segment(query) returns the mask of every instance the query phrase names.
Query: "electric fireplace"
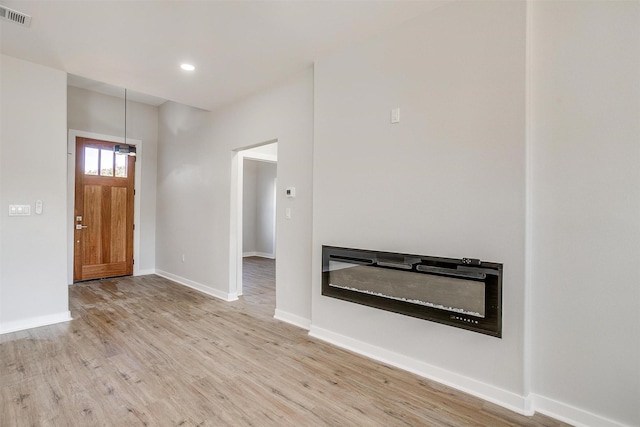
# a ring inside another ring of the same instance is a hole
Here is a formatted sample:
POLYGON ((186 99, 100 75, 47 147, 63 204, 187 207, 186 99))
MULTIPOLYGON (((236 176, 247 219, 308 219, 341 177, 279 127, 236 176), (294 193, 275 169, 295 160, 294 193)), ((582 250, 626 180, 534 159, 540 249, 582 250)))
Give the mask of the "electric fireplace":
POLYGON ((501 338, 502 278, 503 264, 468 258, 457 259, 327 246, 323 246, 322 295, 457 327, 501 338))

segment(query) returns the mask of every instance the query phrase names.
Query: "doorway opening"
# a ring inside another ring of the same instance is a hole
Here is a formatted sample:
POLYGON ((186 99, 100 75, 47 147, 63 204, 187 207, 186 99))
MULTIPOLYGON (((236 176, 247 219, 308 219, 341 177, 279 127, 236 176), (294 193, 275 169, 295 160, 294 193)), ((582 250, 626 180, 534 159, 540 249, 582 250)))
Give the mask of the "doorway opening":
POLYGON ((88 280, 115 277, 133 274, 133 231, 135 156, 127 154, 118 154, 120 148, 125 146, 110 142, 79 137, 76 141, 76 168, 74 222, 74 282, 88 280))
POLYGON ((275 310, 275 281, 277 237, 276 228, 277 161, 277 139, 254 147, 237 151, 233 159, 234 179, 232 183, 232 197, 236 199, 232 204, 232 230, 231 253, 230 289, 236 291, 237 296, 244 295, 263 302, 272 301, 270 309, 275 310))
MULTIPOLYGON (((77 252, 76 248, 78 239, 76 235, 76 226, 84 227, 85 215, 75 215, 76 205, 76 179, 77 159, 76 155, 77 147, 77 141, 81 139, 99 141, 106 146, 112 146, 116 143, 124 144, 124 138, 120 137, 75 130, 69 130, 68 139, 68 175, 67 179, 68 183, 67 192, 68 231, 67 235, 68 241, 67 268, 68 284, 74 284, 74 263, 77 252), (77 216, 82 216, 82 220, 77 221, 77 216)), ((133 224, 140 224, 140 192, 133 192, 133 220, 131 224, 133 230, 132 257, 126 255, 126 248, 121 247, 117 237, 123 233, 115 233, 114 236, 109 236, 109 245, 101 246, 101 250, 109 251, 110 258, 112 251, 114 259, 118 259, 118 266, 112 266, 124 271, 116 275, 139 275, 139 266, 134 263, 140 258, 140 227, 133 228, 133 224), (122 264, 127 262, 130 257, 132 267, 129 271, 128 266, 122 264), (121 262, 119 252, 125 253, 125 260, 121 262)), ((130 170, 133 174, 133 188, 139 188, 141 180, 142 141, 128 138, 125 143, 130 146, 135 146, 137 153, 135 166, 130 170)), ((113 203, 115 198, 116 203, 122 202, 124 193, 122 189, 116 189, 108 203, 113 203)), ((127 156, 123 158, 113 160, 113 174, 122 175, 122 168, 120 164, 127 156)), ((98 270, 108 267, 101 264, 111 264, 99 262, 100 267, 95 265, 87 270, 98 270)), ((121 217, 109 215, 109 220, 120 221, 121 217)), ((110 177, 107 174, 106 179, 124 178, 122 177, 110 177)), ((100 169, 97 176, 100 179, 102 170, 100 169)), ((110 174, 107 166, 105 173, 110 174)), ((95 188, 87 190, 91 193, 95 188)), ((88 229, 80 228, 83 232, 88 229)), ((118 229, 122 232, 122 226, 118 229)), ((105 151, 104 155, 109 156, 105 151)), ((108 274, 100 277, 107 277, 108 274)), ((90 176, 95 179, 95 175, 90 176)))

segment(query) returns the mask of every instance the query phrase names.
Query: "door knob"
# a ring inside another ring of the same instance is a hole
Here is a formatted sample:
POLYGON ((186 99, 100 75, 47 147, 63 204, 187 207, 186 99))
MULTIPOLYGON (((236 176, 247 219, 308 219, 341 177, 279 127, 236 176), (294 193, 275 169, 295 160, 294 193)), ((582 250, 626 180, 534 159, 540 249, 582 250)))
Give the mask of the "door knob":
POLYGON ((76 229, 78 230, 86 228, 88 228, 88 226, 84 226, 79 224, 77 226, 76 224, 76 229))

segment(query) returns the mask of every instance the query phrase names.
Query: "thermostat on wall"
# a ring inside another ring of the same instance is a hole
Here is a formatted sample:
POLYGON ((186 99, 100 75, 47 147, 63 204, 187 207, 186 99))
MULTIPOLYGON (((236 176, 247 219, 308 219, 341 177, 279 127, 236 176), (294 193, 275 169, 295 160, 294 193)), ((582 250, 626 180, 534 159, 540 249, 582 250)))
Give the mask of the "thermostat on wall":
POLYGON ((295 198, 295 187, 287 187, 286 190, 286 197, 291 198, 295 198))

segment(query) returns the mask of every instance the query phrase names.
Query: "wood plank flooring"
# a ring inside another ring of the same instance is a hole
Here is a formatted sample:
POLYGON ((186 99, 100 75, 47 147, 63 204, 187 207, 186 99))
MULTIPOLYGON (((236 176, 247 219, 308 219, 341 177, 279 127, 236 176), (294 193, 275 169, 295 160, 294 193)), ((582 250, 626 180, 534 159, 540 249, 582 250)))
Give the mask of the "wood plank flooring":
POLYGON ((229 304, 154 275, 103 280, 73 285, 70 289, 70 305, 74 321, 0 336, 0 426, 376 426, 562 426, 560 422, 544 416, 525 417, 439 384, 353 354, 309 337, 306 331, 272 319, 275 303, 274 261, 252 258, 246 259, 244 297, 229 304))

